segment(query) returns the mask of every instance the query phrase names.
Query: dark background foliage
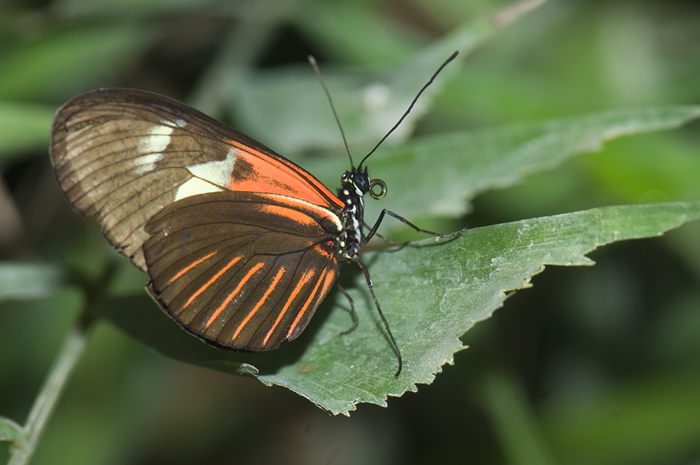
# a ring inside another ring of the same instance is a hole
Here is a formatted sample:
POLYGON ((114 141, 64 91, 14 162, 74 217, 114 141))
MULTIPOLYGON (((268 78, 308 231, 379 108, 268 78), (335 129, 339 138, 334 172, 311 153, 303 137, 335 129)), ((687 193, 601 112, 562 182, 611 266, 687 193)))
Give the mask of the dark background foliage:
MULTIPOLYGON (((553 268, 533 279, 534 288, 515 294, 493 318, 476 326, 462 339, 470 346, 428 386, 388 402, 388 409, 365 404, 349 417, 332 417, 290 391, 168 360, 103 322, 94 327, 86 353, 46 431, 33 463, 110 464, 248 463, 323 464, 459 463, 686 464, 700 461, 700 313, 698 224, 691 224, 662 238, 616 244, 593 254, 594 268, 553 268)), ((291 113, 284 98, 255 114, 264 98, 237 88, 251 70, 265 72, 261 76, 309 74, 305 56, 312 52, 324 66, 379 69, 401 63, 418 49, 463 24, 508 5, 504 2, 451 0, 261 1, 174 0, 120 1, 65 0, 22 2, 0 1, 0 249, 3 261, 45 261, 73 267, 89 277, 114 258, 94 223, 86 224, 66 206, 56 187, 47 157, 48 127, 56 107, 75 94, 95 87, 122 86, 153 90, 193 104, 243 130, 286 155, 302 157, 311 152, 344 156, 340 145, 329 147, 322 136, 314 145, 296 139, 272 113, 291 113)), ((700 9, 695 2, 628 1, 604 2, 570 0, 542 5, 471 55, 416 127, 418 135, 560 117, 625 106, 699 102, 700 9)), ((465 223, 471 227, 605 205, 700 198, 697 122, 682 130, 611 141, 602 152, 575 158, 556 170, 525 177, 516 186, 479 195, 465 223)), ((83 295, 73 287, 43 298, 0 302, 0 413, 22 423, 62 339, 75 320, 83 295)), ((328 114, 296 117, 311 135, 328 114)), ((437 229, 449 226, 432 217, 425 219, 437 229)))

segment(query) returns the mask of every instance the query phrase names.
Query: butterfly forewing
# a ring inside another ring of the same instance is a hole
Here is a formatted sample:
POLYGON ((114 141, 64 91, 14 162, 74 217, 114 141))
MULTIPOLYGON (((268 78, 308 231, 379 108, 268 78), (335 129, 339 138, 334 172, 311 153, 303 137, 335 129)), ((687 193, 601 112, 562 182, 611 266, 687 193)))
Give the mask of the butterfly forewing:
POLYGON ((332 241, 342 228, 339 214, 344 204, 309 173, 250 138, 185 105, 162 96, 140 91, 113 89, 85 93, 68 102, 58 112, 52 130, 51 157, 60 186, 75 209, 87 217, 96 217, 109 241, 152 279, 148 290, 165 311, 189 331, 215 345, 252 350, 268 350, 300 334, 338 275, 338 246, 332 241))
POLYGON ((146 261, 152 277, 149 290, 167 312, 193 333, 224 346, 252 350, 268 350, 276 347, 285 339, 296 337, 304 328, 337 276, 339 263, 332 236, 337 230, 324 231, 321 219, 311 210, 293 208, 286 199, 264 194, 223 191, 186 198, 166 208, 146 225, 146 231, 151 235, 144 247, 146 261))
POLYGON ((179 102, 154 94, 133 90, 111 89, 82 94, 69 102, 59 110, 52 129, 51 155, 59 184, 72 205, 86 217, 96 217, 109 241, 143 271, 147 271, 142 252, 142 246, 148 235, 143 229, 144 224, 163 208, 177 200, 198 194, 228 190, 273 193, 290 196, 326 208, 342 208, 342 203, 317 180, 297 166, 260 144, 227 126, 179 102))

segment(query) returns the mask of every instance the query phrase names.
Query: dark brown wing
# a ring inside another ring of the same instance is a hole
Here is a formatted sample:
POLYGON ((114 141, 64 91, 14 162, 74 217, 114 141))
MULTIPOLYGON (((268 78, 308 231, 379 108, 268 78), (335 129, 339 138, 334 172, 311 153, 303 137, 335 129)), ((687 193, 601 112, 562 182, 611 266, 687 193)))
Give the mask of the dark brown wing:
POLYGON ((96 217, 107 239, 143 271, 148 271, 142 248, 149 235, 143 227, 148 220, 175 201, 204 193, 228 190, 270 193, 295 197, 324 209, 343 208, 342 203, 313 176, 254 140, 188 106, 171 99, 147 92, 122 89, 106 89, 83 94, 70 101, 60 109, 55 119, 51 136, 51 157, 59 184, 73 207, 86 217, 96 217))
POLYGON ((145 232, 150 235, 144 246, 146 264, 152 278, 148 290, 167 312, 187 330, 206 340, 222 346, 256 351, 274 349, 285 339, 293 339, 301 333, 336 279, 339 267, 334 236, 339 232, 335 223, 326 220, 336 215, 330 211, 324 211, 297 199, 277 195, 223 191, 190 197, 179 201, 165 208, 145 226, 145 232))

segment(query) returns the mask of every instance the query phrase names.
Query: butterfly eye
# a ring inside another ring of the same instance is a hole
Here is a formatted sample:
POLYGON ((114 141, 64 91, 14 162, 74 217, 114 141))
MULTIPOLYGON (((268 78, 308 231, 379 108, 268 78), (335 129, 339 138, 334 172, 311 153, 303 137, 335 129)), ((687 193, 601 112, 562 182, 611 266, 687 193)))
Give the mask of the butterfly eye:
POLYGON ((351 181, 354 186, 361 191, 363 195, 367 193, 370 189, 370 182, 367 174, 359 171, 355 171, 351 176, 351 181))
POLYGON ((384 198, 387 192, 387 187, 384 181, 380 179, 373 179, 370 183, 370 187, 369 192, 372 198, 379 200, 384 198), (377 191, 376 186, 380 189, 377 191))

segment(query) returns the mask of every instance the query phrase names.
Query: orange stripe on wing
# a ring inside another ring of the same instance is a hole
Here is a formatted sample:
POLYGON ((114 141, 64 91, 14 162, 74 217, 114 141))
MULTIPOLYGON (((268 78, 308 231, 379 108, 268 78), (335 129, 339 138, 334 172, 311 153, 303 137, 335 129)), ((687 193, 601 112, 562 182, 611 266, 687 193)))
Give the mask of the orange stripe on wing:
POLYGON ((274 205, 269 205, 261 204, 259 208, 263 212, 275 215, 289 218, 296 222, 309 226, 314 226, 318 224, 316 220, 305 214, 296 210, 280 206, 274 205))
POLYGON ((232 341, 236 339, 239 334, 252 317, 255 315, 260 308, 265 302, 269 296, 273 291, 286 271, 286 267, 281 267, 274 278, 272 282, 262 297, 251 311, 241 323, 233 335, 231 339, 232 341))
POLYGON ((214 255, 219 251, 215 251, 211 253, 194 262, 180 271, 165 284, 170 286, 171 284, 193 268, 214 255))
POLYGON ((301 290, 315 274, 314 270, 308 269, 302 276, 295 287, 286 303, 277 318, 274 324, 267 334, 263 342, 264 347, 273 333, 288 310, 290 306, 293 301, 298 295, 301 290))
POLYGON ((241 281, 234 291, 230 293, 221 305, 216 310, 207 322, 204 328, 208 328, 235 296, 240 292, 243 287, 249 280, 258 270, 264 266, 263 261, 251 268, 241 281))
POLYGON ((343 203, 319 181, 310 174, 291 162, 259 151, 238 141, 232 140, 226 140, 227 143, 241 150, 239 157, 253 167, 253 172, 243 179, 232 179, 228 189, 235 191, 261 192, 288 195, 292 194, 296 197, 318 205, 328 205, 329 201, 340 207, 344 207, 343 203))
POLYGON ((325 248, 320 244, 319 244, 314 247, 314 251, 330 260, 334 260, 334 257, 332 253, 328 250, 327 251, 327 247, 332 247, 333 243, 333 242, 329 240, 326 244, 326 248, 325 248))
POLYGON ((323 286, 320 295, 323 296, 327 292, 328 288, 332 282, 335 275, 335 271, 329 271, 327 268, 319 278, 318 282, 292 324, 287 334, 287 339, 291 336, 301 319, 308 309, 318 292, 320 286, 323 282, 323 286))
POLYGON ((243 256, 238 256, 232 260, 223 268, 217 273, 206 283, 195 292, 188 300, 183 307, 183 310, 189 306, 194 300, 218 279, 229 269, 235 264, 243 258, 243 256))

